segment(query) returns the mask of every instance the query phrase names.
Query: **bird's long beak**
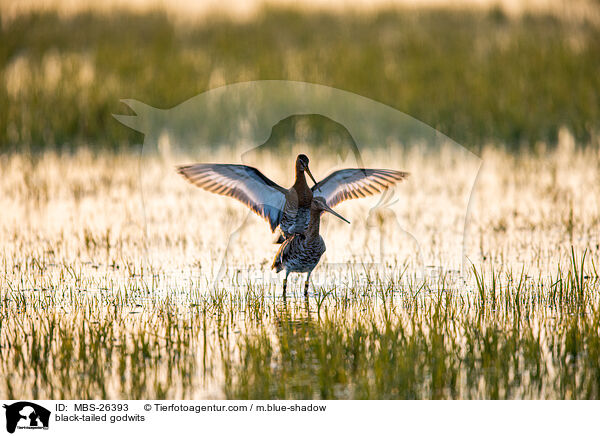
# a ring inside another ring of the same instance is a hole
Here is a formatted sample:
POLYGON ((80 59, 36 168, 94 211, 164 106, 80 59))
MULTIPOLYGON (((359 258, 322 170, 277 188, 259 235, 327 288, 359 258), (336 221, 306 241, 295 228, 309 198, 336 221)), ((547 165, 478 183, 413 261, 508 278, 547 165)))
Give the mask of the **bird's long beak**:
POLYGON ((308 166, 306 166, 306 171, 316 186, 317 183, 310 170, 308 166))
POLYGON ((350 224, 350 221, 349 221, 342 216, 326 205, 325 206, 325 210, 330 213, 342 220, 349 224, 350 224))

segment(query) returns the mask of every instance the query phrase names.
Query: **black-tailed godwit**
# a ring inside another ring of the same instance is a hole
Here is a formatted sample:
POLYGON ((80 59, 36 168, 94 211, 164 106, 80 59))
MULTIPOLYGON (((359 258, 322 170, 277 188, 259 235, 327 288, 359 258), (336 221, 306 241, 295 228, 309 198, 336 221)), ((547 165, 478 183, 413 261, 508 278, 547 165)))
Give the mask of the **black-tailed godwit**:
POLYGON ((287 278, 291 272, 308 273, 305 284, 305 294, 308 294, 309 280, 312 272, 318 263, 321 257, 326 250, 325 243, 319 232, 320 228, 320 220, 322 213, 326 211, 349 223, 349 221, 331 209, 327 204, 325 198, 321 197, 314 197, 311 203, 309 224, 306 230, 302 235, 296 234, 286 239, 280 247, 275 257, 272 268, 279 272, 284 269, 286 273, 283 283, 283 294, 286 294, 287 278))
MULTIPOLYGON (((285 238, 306 232, 309 222, 313 193, 323 197, 327 206, 332 207, 347 199, 360 198, 379 193, 408 177, 408 173, 394 170, 357 168, 337 170, 317 184, 308 167, 309 160, 306 155, 300 154, 296 160, 296 176, 294 185, 290 189, 285 189, 269 179, 255 168, 245 165, 205 163, 177 166, 178 172, 194 185, 213 193, 232 197, 240 201, 269 222, 272 231, 279 227, 285 238), (304 173, 306 171, 315 184, 311 189, 308 185, 304 173)), ((283 237, 277 242, 283 242, 283 237)))

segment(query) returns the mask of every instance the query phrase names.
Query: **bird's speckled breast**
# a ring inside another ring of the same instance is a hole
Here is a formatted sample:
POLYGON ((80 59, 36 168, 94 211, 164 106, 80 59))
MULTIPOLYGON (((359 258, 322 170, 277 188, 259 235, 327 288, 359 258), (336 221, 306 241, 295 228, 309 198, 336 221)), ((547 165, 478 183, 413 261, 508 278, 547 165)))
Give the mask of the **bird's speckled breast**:
POLYGON ((310 272, 315 268, 326 249, 324 241, 322 237, 308 239, 297 236, 290 243, 289 249, 285 254, 282 260, 286 270, 292 272, 310 272))

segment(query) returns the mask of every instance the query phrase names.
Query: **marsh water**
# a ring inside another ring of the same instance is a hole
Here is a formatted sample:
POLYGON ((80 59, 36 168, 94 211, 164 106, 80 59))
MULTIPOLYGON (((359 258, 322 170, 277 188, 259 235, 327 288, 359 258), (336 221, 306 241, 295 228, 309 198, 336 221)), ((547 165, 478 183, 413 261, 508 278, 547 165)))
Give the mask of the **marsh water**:
MULTIPOLYGON (((425 192, 441 188, 433 179, 419 176, 440 166, 460 173, 459 163, 419 161, 413 182, 396 190, 400 200, 382 211, 378 198, 350 202, 341 209, 352 225, 325 219, 324 236, 328 249, 313 278, 308 299, 302 294, 303 277, 293 276, 286 299, 282 297, 280 279, 269 268, 276 249, 266 225, 233 201, 197 190, 176 177, 161 177, 173 168, 158 155, 147 162, 148 175, 155 175, 154 190, 145 194, 142 214, 137 175, 130 171, 140 157, 134 155, 46 154, 34 162, 15 156, 2 158, 2 249, 0 349, 1 396, 14 398, 597 398, 600 376, 598 274, 598 209, 592 199, 598 186, 598 154, 561 148, 543 159, 534 156, 517 160, 502 152, 487 150, 472 205, 465 247, 466 261, 462 269, 421 262, 398 229, 419 228, 419 215, 411 211, 425 192)), ((429 229, 430 237, 419 245, 434 261, 443 255, 435 241, 454 220, 448 219, 429 229)))

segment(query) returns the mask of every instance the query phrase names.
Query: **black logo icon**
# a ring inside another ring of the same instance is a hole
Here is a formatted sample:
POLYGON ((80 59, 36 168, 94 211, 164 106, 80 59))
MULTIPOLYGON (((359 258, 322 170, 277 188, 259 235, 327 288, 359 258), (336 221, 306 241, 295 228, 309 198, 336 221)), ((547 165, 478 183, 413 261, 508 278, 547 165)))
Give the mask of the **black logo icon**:
POLYGON ((16 428, 23 429, 48 429, 50 416, 51 412, 43 407, 31 402, 22 401, 7 405, 2 405, 6 410, 6 428, 9 433, 14 433, 16 428))

